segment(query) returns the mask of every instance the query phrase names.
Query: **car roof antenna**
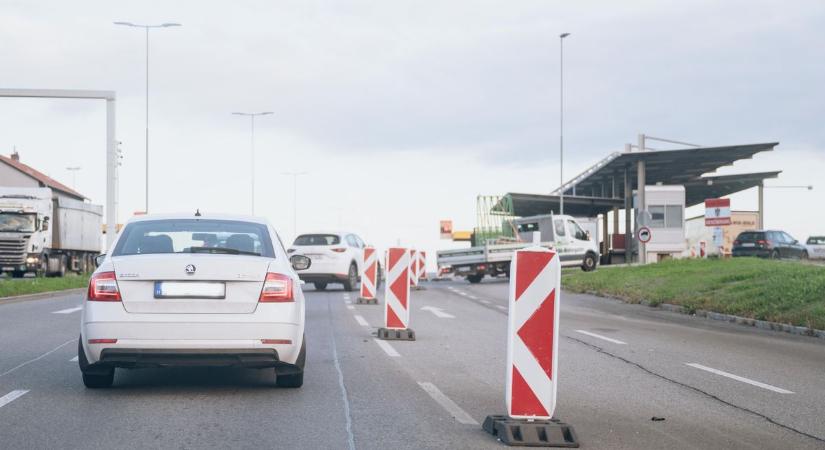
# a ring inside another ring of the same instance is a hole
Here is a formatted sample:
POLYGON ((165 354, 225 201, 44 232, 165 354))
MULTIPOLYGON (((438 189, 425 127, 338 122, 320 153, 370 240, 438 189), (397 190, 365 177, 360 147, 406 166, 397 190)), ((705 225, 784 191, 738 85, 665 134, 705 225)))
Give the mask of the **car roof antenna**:
POLYGON ((199 208, 197 208, 195 213, 195 217, 199 217, 202 216, 202 215, 199 210, 199 208))

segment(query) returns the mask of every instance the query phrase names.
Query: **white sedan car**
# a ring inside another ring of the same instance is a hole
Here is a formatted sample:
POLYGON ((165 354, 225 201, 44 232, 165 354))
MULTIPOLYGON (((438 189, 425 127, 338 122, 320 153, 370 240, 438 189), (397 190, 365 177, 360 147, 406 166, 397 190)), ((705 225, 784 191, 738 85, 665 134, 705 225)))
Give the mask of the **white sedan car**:
POLYGON ((825 236, 810 236, 806 242, 806 248, 810 259, 825 259, 825 236))
POLYGON ((265 220, 253 217, 195 215, 146 215, 131 219, 118 236, 109 254, 98 258, 99 266, 90 279, 87 298, 83 305, 78 356, 84 383, 89 389, 112 386, 116 368, 134 368, 180 366, 235 366, 275 370, 275 385, 282 387, 302 386, 306 349, 304 336, 305 310, 301 284, 294 270, 308 267, 310 260, 300 256, 288 258, 275 231, 265 220))
POLYGON ((357 288, 362 270, 364 250, 365 245, 362 239, 354 233, 346 232, 324 232, 320 233, 303 234, 298 236, 288 251, 291 255, 302 255, 308 257, 312 262, 310 268, 298 271, 300 279, 308 282, 312 282, 317 290, 324 290, 329 283, 341 283, 346 291, 351 291, 357 288))

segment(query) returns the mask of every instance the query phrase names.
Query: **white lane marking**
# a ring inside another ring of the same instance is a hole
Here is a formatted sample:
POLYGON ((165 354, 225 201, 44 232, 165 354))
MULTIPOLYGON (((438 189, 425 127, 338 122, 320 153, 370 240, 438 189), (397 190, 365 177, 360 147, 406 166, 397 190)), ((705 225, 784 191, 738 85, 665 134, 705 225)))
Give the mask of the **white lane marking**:
POLYGON ((350 300, 345 300, 345 303, 348 304, 352 304, 352 301, 350 300))
POLYGON ((72 358, 68 361, 73 362, 78 362, 78 356, 76 356, 72 358))
POLYGON ((426 306, 421 308, 420 309, 424 311, 429 311, 439 318, 453 319, 456 317, 446 312, 444 312, 441 308, 430 306, 426 306))
POLYGON ((576 332, 607 341, 613 343, 621 345, 626 345, 626 342, 611 338, 601 335, 583 330, 575 330, 576 332))
POLYGON ((486 304, 490 304, 491 302, 487 300, 480 300, 480 302, 486 304))
POLYGON ((350 295, 348 294, 344 294, 343 297, 345 300, 349 300, 350 299, 350 295))
POLYGON ((502 310, 507 310, 508 308, 504 306, 500 305, 496 305, 496 307, 502 310))
POLYGON ((37 361, 55 352, 66 345, 73 342, 77 342, 78 338, 73 338, 60 345, 53 349, 37 357, 22 363, 0 374, 0 378, 1 377, 13 372, 18 369, 23 367, 29 364, 37 361))
POLYGON ((478 300, 478 297, 473 295, 468 295, 468 298, 475 300, 478 300))
POLYGON ((0 397, 0 408, 8 404, 30 391, 28 390, 14 390, 2 397, 0 397))
POLYGON ((391 357, 400 357, 400 354, 387 342, 383 340, 378 339, 374 339, 374 340, 382 350, 386 353, 391 357))
POLYGON ((357 321, 359 325, 367 327, 369 327, 369 325, 367 321, 360 315, 354 315, 355 320, 357 321))
POLYGON ((346 308, 350 310, 355 310, 355 307, 352 305, 346 305, 346 308))
POLYGON ((76 306, 78 307, 69 308, 51 312, 54 314, 68 314, 76 312, 81 310, 83 306, 76 306))
POLYGON ((466 297, 470 295, 468 294, 467 293, 462 291, 458 291, 457 293, 462 296, 465 296, 466 297))
POLYGON ((428 382, 418 382, 419 385, 441 406, 459 422, 466 425, 480 425, 470 415, 448 397, 433 384, 428 382))
POLYGON ((695 363, 684 363, 688 366, 726 377, 755 386, 772 391, 782 394, 793 394, 794 392, 750 379, 726 372, 716 369, 715 369, 695 363))

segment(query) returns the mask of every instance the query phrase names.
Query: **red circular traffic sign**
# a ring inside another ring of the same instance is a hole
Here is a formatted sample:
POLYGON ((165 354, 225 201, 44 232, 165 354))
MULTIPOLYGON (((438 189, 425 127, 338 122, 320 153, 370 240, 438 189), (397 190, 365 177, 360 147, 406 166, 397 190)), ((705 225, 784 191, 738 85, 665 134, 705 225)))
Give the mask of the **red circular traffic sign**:
POLYGON ((643 243, 647 243, 651 240, 652 236, 652 233, 649 227, 644 226, 640 228, 639 229, 637 233, 638 240, 643 243))

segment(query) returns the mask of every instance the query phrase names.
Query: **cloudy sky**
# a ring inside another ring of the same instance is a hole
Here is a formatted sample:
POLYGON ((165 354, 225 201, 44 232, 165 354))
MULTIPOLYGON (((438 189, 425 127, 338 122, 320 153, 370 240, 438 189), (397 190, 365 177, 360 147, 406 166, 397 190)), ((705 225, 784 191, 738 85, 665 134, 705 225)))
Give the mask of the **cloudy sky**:
MULTIPOLYGON (((720 171, 726 173, 781 169, 784 173, 773 185, 814 185, 814 190, 766 189, 766 226, 786 229, 800 239, 825 231, 825 182, 825 3, 818 1, 643 1, 621 2, 493 1, 267 1, 210 2, 114 1, 0 1, 0 87, 106 89, 118 91, 117 132, 123 151, 120 221, 143 209, 145 45, 143 31, 112 25, 113 20, 146 23, 179 22, 184 26, 151 32, 150 211, 249 212, 250 145, 248 120, 230 114, 234 111, 271 111, 275 114, 257 120, 256 213, 267 216, 289 241, 294 233, 291 171, 308 172, 298 179, 298 231, 348 228, 380 247, 400 242, 433 250, 455 244, 438 240, 438 219, 454 219, 456 229, 471 229, 475 222, 475 195, 509 192, 547 193, 558 185, 559 32, 573 33, 565 42, 565 173, 572 176, 642 133, 710 145, 780 141, 776 151, 720 171)), ((95 101, 0 99, 0 154, 17 148, 23 161, 71 185, 72 177, 64 167, 81 166, 75 186, 96 203, 104 203, 105 106, 95 101)), ((755 190, 733 196, 733 209, 756 208, 755 190)))

